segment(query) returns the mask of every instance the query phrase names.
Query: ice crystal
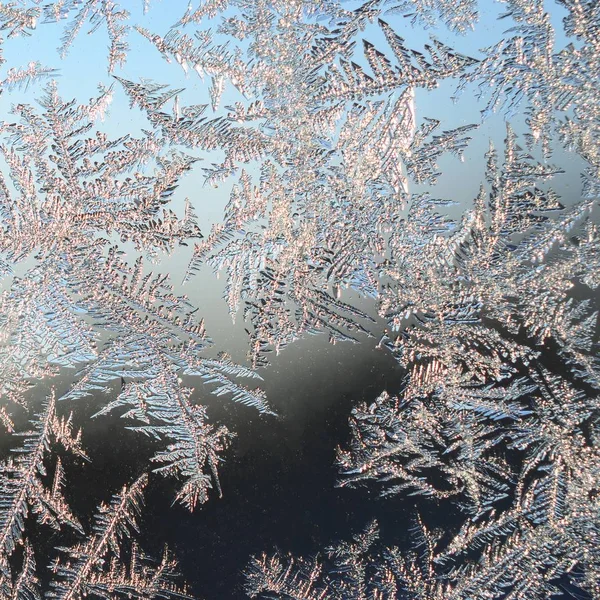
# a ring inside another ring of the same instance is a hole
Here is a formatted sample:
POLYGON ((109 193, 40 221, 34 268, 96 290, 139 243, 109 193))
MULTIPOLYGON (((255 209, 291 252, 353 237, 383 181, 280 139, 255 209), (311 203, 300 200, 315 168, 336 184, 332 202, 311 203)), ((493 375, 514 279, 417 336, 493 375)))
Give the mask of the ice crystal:
MULTIPOLYGON (((116 415, 155 443, 148 470, 179 480, 174 498, 192 511, 207 501, 212 487, 220 494, 221 459, 234 434, 223 425, 211 423, 192 386, 200 380, 209 392, 269 414, 264 392, 239 382, 260 380, 254 368, 268 364, 267 356, 308 334, 326 332, 331 342, 376 340, 407 372, 402 389, 353 408, 350 440, 337 451, 342 487, 373 486, 391 505, 406 496, 461 516, 459 524, 440 535, 417 517, 416 550, 379 546, 376 526, 312 559, 256 557, 248 571, 249 595, 286 598, 548 598, 567 582, 593 597, 600 595, 600 522, 598 279, 600 258, 597 211, 600 183, 598 3, 592 0, 506 1, 485 49, 462 42, 496 9, 473 0, 309 0, 214 0, 169 6, 178 21, 159 32, 148 0, 135 7, 106 0, 0 2, 0 91, 3 99, 18 98, 0 120, 0 427, 23 441, 0 462, 0 595, 35 600, 42 596, 29 513, 62 536, 64 524, 80 535, 84 529, 67 504, 68 456, 87 458, 69 412, 94 399, 97 419, 116 415), (175 251, 188 264, 183 283, 193 290, 207 266, 225 277, 224 300, 231 318, 245 321, 250 367, 236 364, 226 352, 213 353, 198 306, 172 280, 161 260, 175 251), (62 99, 56 81, 41 89, 40 80, 59 74, 62 63, 49 56, 13 65, 19 36, 43 45, 58 30, 60 58, 83 43, 79 35, 85 30, 108 41, 108 57, 98 72, 99 93, 88 101, 62 99), (198 195, 179 199, 178 188, 188 175, 230 194, 222 216, 201 236, 198 195), (118 133, 101 123, 114 97, 130 104, 131 130, 118 133), (50 379, 72 374, 69 388, 36 406, 50 379), (466 159, 474 188, 448 177, 466 159), (134 43, 144 52, 144 66, 126 64, 134 43), (440 94, 453 95, 458 111, 435 106, 440 94), (28 411, 32 430, 23 432, 23 412, 28 411), (32 90, 38 104, 21 99, 32 90), (154 60, 167 62, 155 75, 154 60)), ((177 598, 189 593, 174 580, 175 560, 168 552, 155 564, 126 539, 136 532, 146 474, 99 509, 93 532, 79 543, 59 546, 49 598, 76 600, 85 597, 177 598)))
POLYGON ((0 574, 0 592, 4 598, 12 600, 41 600, 42 597, 39 591, 39 583, 36 574, 36 563, 31 546, 28 543, 25 547, 25 553, 22 568, 13 582, 12 578, 4 573, 0 574))
MULTIPOLYGON (((0 569, 7 578, 10 574, 9 559, 23 538, 26 518, 30 510, 36 514, 40 522, 56 528, 66 525, 82 532, 80 523, 72 514, 63 495, 64 476, 60 458, 56 465, 53 485, 49 488, 45 485, 41 477, 47 474, 44 462, 45 455, 49 453, 51 441, 60 443, 67 449, 85 456, 80 443, 80 436, 73 437, 72 428, 69 421, 60 420, 55 413, 56 398, 53 394, 45 404, 42 414, 37 415, 33 423, 34 429, 20 435, 25 439, 22 448, 14 450, 15 456, 0 464, 0 549, 0 569)), ((29 567, 24 567, 24 572, 28 571, 29 567)))
POLYGON ((155 566, 148 562, 135 545, 131 551, 130 566, 125 566, 121 553, 121 542, 138 529, 137 519, 141 509, 143 491, 148 477, 144 475, 128 486, 124 486, 119 494, 114 495, 110 503, 100 505, 95 521, 92 535, 84 542, 68 548, 58 548, 67 556, 63 559, 58 559, 51 567, 56 576, 52 583, 52 588, 47 597, 63 600, 79 600, 90 595, 102 598, 132 598, 149 599, 191 598, 183 587, 176 582, 176 564, 166 549, 161 561, 155 566))
POLYGON ((239 182, 233 189, 224 222, 216 224, 207 239, 196 246, 188 277, 206 262, 228 272, 227 301, 233 316, 244 298, 245 313, 254 327, 250 346, 254 360, 272 348, 278 350, 306 332, 327 329, 332 340, 356 339, 347 330, 367 332, 360 321, 368 317, 335 298, 342 287, 353 287, 366 295, 377 296, 379 257, 386 247, 383 229, 403 206, 407 173, 420 182, 435 181, 438 158, 445 152, 461 153, 468 139, 469 125, 429 137, 439 124, 433 120, 416 131, 414 109, 414 87, 435 85, 436 80, 456 75, 476 61, 436 41, 428 49, 431 60, 407 47, 383 19, 377 25, 394 51, 392 61, 365 40, 363 55, 372 73, 368 74, 353 59, 356 33, 368 22, 375 20, 382 10, 332 10, 329 24, 305 23, 305 5, 277 3, 268 7, 261 4, 247 6, 229 36, 253 39, 247 50, 218 46, 200 31, 196 41, 176 28, 163 38, 138 29, 168 60, 212 77, 212 109, 217 110, 223 77, 250 100, 228 108, 227 118, 206 116, 206 106, 174 107, 173 117, 163 107, 180 92, 156 84, 121 81, 134 104, 139 105, 170 140, 190 148, 224 150, 224 162, 205 171, 211 184, 236 175, 244 163, 261 159, 261 181, 255 185, 246 171, 240 171, 239 182), (267 33, 277 40, 277 52, 267 52, 262 39, 267 33))
POLYGON ((36 266, 23 278, 16 278, 9 293, 5 294, 7 320, 4 326, 10 344, 5 349, 6 392, 15 394, 30 378, 51 372, 54 366, 78 366, 91 361, 68 397, 83 396, 99 382, 130 378, 121 395, 110 407, 125 405, 141 393, 149 412, 142 419, 154 418, 161 422, 161 435, 177 442, 157 461, 173 455, 174 465, 163 467, 196 482, 185 498, 193 506, 201 488, 209 485, 202 471, 205 459, 216 475, 216 451, 222 448, 227 431, 221 428, 212 436, 201 408, 190 406, 176 371, 220 384, 215 393, 231 392, 233 399, 267 411, 262 393, 237 386, 227 377, 255 375, 227 360, 206 359, 200 355, 210 342, 186 297, 174 295, 165 274, 145 273, 141 255, 132 267, 121 259, 123 252, 109 244, 108 236, 115 233, 150 256, 200 235, 193 211, 188 205, 182 218, 163 208, 167 204, 180 176, 189 170, 194 160, 178 152, 161 156, 159 140, 151 132, 139 140, 126 136, 112 141, 99 132, 93 137, 84 138, 110 89, 84 107, 62 102, 52 87, 42 101, 43 115, 39 115, 30 107, 20 106, 21 123, 4 126, 8 144, 1 147, 19 197, 5 196, 3 251, 15 261, 35 252, 36 266), (111 340, 98 352, 99 330, 120 338, 115 349, 111 340), (151 177, 135 171, 133 179, 127 173, 151 161, 156 165, 151 177), (118 354, 121 368, 131 367, 130 375, 108 367, 118 354), (193 463, 185 466, 176 444, 183 444, 193 463), (27 157, 20 149, 28 146, 27 157), (208 458, 198 459, 203 452, 208 458))
POLYGON ((3 3, 0 7, 0 30, 7 31, 10 38, 21 34, 30 35, 30 31, 36 28, 38 19, 41 13, 41 9, 36 6, 29 8, 24 6, 20 6, 16 3, 3 3))
POLYGON ((372 522, 364 532, 355 536, 351 543, 342 542, 325 550, 329 564, 326 568, 320 558, 310 559, 285 558, 279 555, 254 557, 246 572, 247 580, 246 591, 251 598, 292 597, 305 600, 356 598, 371 598, 374 591, 378 588, 372 568, 377 564, 370 552, 378 537, 377 523, 372 522))
POLYGON ((117 65, 121 65, 125 62, 129 46, 125 40, 129 26, 123 23, 129 19, 129 12, 121 8, 111 0, 88 0, 84 2, 80 0, 61 0, 43 6, 43 15, 44 23, 68 19, 59 51, 63 56, 68 52, 87 20, 92 27, 89 33, 93 33, 99 27, 104 24, 110 41, 107 71, 112 72, 117 65))
POLYGON ((386 495, 418 494, 442 503, 454 502, 465 513, 462 527, 450 536, 429 531, 421 522, 417 554, 394 547, 370 552, 367 556, 344 549, 326 552, 333 564, 289 558, 286 562, 278 555, 255 558, 247 571, 249 595, 268 598, 428 598, 452 599, 516 597, 544 598, 559 593, 566 578, 594 597, 598 594, 598 477, 600 466, 597 447, 597 393, 587 395, 565 380, 537 366, 527 380, 517 379, 508 387, 448 385, 448 374, 434 369, 418 370, 410 377, 401 398, 384 393, 370 406, 360 406, 352 412, 352 448, 339 452, 338 458, 345 486, 371 481, 378 482, 386 495), (423 396, 423 385, 434 391, 423 396))

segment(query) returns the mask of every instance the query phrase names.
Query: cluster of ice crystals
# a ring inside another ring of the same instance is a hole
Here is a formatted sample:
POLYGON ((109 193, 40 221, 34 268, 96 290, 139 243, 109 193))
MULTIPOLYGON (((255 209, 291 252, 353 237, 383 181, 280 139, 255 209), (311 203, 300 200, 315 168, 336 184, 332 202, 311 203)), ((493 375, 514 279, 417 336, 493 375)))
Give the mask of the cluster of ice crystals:
POLYGON ((94 417, 116 414, 157 443, 146 470, 179 480, 174 498, 192 511, 208 500, 212 487, 220 494, 219 465, 233 435, 224 425, 213 424, 184 379, 208 384, 211 392, 270 414, 264 393, 238 381, 261 379, 255 369, 268 364, 268 356, 307 334, 326 332, 332 342, 380 339, 379 348, 393 354, 408 372, 403 389, 352 411, 350 442, 337 452, 342 486, 373 485, 392 503, 408 495, 464 515, 456 529, 439 534, 419 518, 417 550, 378 546, 376 525, 314 559, 255 558, 248 569, 248 594, 268 598, 444 599, 549 598, 565 585, 600 598, 600 375, 598 313, 600 255, 597 214, 600 190, 599 5, 595 0, 505 0, 489 47, 466 52, 464 42, 493 7, 477 0, 208 0, 186 6, 172 3, 182 16, 166 33, 145 20, 154 7, 146 0, 135 8, 110 0, 0 1, 0 51, 27 35, 33 45, 58 30, 58 52, 20 66, 0 55, 0 91, 3 101, 28 89, 37 101, 18 101, 0 114, 0 428, 20 440, 0 463, 0 595, 17 600, 103 598, 182 598, 190 592, 175 579, 176 563, 168 551, 154 564, 129 539, 137 532, 147 472, 99 507, 92 533, 87 535, 64 494, 76 458, 87 460, 84 432, 74 433, 80 399, 103 399, 94 417), (234 363, 224 351, 214 356, 197 307, 160 267, 161 259, 174 252, 189 263, 183 280, 192 289, 205 265, 226 277, 224 300, 233 320, 241 314, 248 332, 249 367, 234 363), (108 57, 98 70, 99 92, 92 100, 63 99, 60 82, 41 83, 61 71, 61 61, 80 44, 83 31, 108 44, 108 57), (80 543, 57 542, 51 590, 41 589, 29 512, 59 536, 81 535, 80 543), (204 228, 199 194, 183 202, 177 189, 185 176, 231 192, 221 219, 204 228), (113 135, 107 110, 115 96, 145 126, 113 135), (457 121, 448 105, 429 111, 444 90, 472 106, 466 118, 457 121), (68 369, 74 376, 70 388, 35 406, 68 369), (144 67, 128 68, 134 45, 145 51, 144 67), (169 81, 148 80, 158 63, 169 81), (28 410, 31 429, 20 424, 28 410))

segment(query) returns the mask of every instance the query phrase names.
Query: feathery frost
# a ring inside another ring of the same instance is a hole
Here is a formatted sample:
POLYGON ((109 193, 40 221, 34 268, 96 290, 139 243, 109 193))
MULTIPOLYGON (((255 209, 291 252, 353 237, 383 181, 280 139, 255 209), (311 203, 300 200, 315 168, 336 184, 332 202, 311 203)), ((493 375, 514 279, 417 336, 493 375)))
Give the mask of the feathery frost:
POLYGON ((414 546, 382 544, 374 521, 351 542, 339 542, 312 558, 262 554, 247 567, 247 591, 251 597, 343 600, 549 598, 569 589, 589 598, 600 597, 600 433, 599 284, 600 110, 598 101, 600 6, 595 0, 505 0, 500 8, 474 0, 209 0, 168 3, 176 23, 159 31, 150 0, 134 4, 102 0, 0 2, 0 90, 5 108, 0 121, 0 430, 14 442, 0 462, 0 596, 16 600, 104 598, 187 598, 191 592, 176 579, 176 560, 167 549, 158 563, 148 558, 131 538, 139 531, 143 487, 154 473, 174 479, 173 499, 193 511, 222 491, 218 472, 234 432, 211 420, 198 391, 226 397, 271 418, 258 369, 269 365, 269 355, 307 335, 325 333, 332 343, 377 341, 407 372, 402 387, 353 408, 349 438, 336 450, 342 488, 368 486, 395 510, 405 510, 408 498, 422 506, 409 533, 414 546), (132 435, 145 434, 153 444, 145 474, 99 507, 91 534, 71 510, 70 477, 85 466, 86 404, 94 401, 94 419, 121 418, 132 435), (210 269, 225 280, 223 301, 232 319, 242 319, 248 336, 248 367, 213 349, 194 293, 210 269), (98 93, 87 101, 63 99, 56 80, 67 54, 85 48, 84 31, 107 45, 108 55, 97 71, 98 93), (55 32, 57 50, 27 64, 5 64, 22 37, 44 46, 55 32), (36 535, 49 530, 58 538, 49 591, 39 570, 36 535), (221 218, 205 226, 199 200, 213 186, 230 193, 221 218), (458 516, 442 533, 427 523, 432 509, 458 516), (160 262, 172 253, 186 268, 180 285, 160 262), (117 134, 109 110, 115 97, 131 130, 117 134), (487 47, 467 52, 473 32, 491 38, 487 47), (38 403, 68 373, 70 386, 38 403), (188 186, 191 198, 179 197, 183 181, 207 184, 188 186), (457 109, 436 103, 451 94, 457 109))

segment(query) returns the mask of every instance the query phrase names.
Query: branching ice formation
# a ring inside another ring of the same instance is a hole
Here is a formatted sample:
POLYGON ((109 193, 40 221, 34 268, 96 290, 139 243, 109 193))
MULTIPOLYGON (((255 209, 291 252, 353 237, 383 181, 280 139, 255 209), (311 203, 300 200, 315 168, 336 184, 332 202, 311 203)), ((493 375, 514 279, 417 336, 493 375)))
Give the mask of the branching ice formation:
POLYGON ((595 0, 505 0, 488 47, 465 52, 463 42, 497 6, 477 0, 212 0, 171 6, 178 20, 166 32, 147 20, 155 6, 146 0, 136 7, 108 0, 0 1, 0 95, 9 101, 0 116, 0 427, 3 434, 22 438, 0 462, 0 595, 16 600, 102 598, 181 598, 191 593, 175 581, 175 560, 168 552, 155 564, 127 539, 137 531, 145 474, 99 509, 93 532, 79 543, 59 542, 50 590, 44 590, 31 515, 62 538, 85 531, 68 502, 69 456, 88 459, 74 425, 84 400, 100 401, 94 417, 116 415, 157 444, 146 470, 179 480, 174 500, 195 511, 219 485, 220 462, 234 434, 223 425, 210 423, 208 408, 198 403, 193 382, 202 381, 210 392, 269 414, 264 392, 239 383, 261 378, 255 369, 268 365, 268 356, 307 334, 326 333, 332 343, 373 338, 407 370, 403 388, 356 407, 350 418, 351 436, 337 454, 341 486, 373 486, 391 504, 408 497, 462 516, 454 529, 439 533, 417 518, 415 550, 381 546, 373 523, 351 543, 340 543, 311 560, 262 555, 247 569, 249 595, 273 598, 437 598, 441 599, 548 598, 567 586, 600 598, 600 376, 598 312, 600 156, 598 85, 600 78, 600 11, 595 0), (183 282, 192 289, 206 265, 225 277, 224 300, 232 320, 241 317, 247 330, 249 366, 235 364, 226 352, 214 355, 197 307, 163 269, 160 261, 173 252, 188 263, 183 282), (85 30, 109 46, 97 95, 87 101, 62 99, 60 82, 40 82, 60 74, 61 62, 47 54, 23 66, 7 63, 6 52, 23 37, 43 45, 56 32, 60 58, 77 49, 85 30), (230 191, 222 218, 205 230, 197 194, 183 202, 177 190, 186 177, 230 191), (133 44, 147 52, 146 77, 161 60, 163 83, 133 76, 129 68, 133 44), (132 129, 111 135, 109 107, 114 98, 129 106, 132 129), (442 92, 472 104, 462 119, 426 101, 442 92), (477 193, 447 177, 465 159, 477 193), (69 388, 36 403, 67 372, 72 378, 69 388), (20 99, 28 85, 37 102, 20 99))

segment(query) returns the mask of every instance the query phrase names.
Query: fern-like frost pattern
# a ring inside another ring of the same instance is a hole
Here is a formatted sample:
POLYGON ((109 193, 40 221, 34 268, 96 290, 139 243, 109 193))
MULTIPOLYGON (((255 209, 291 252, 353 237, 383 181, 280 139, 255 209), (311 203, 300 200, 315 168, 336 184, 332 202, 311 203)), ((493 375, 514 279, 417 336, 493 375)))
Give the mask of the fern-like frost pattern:
POLYGON ((202 519, 202 506, 227 493, 219 477, 236 432, 211 418, 211 401, 232 401, 270 420, 275 416, 260 383, 269 379, 272 356, 303 337, 325 333, 331 343, 366 344, 390 355, 405 372, 402 386, 355 406, 335 457, 343 494, 365 486, 408 523, 393 542, 374 520, 308 558, 269 552, 251 558, 245 572, 249 597, 315 600, 549 598, 563 593, 600 598, 600 424, 599 295, 600 110, 598 104, 600 11, 595 0, 506 0, 499 5, 481 0, 210 0, 161 3, 108 0, 0 1, 0 436, 0 538, 0 597, 14 600, 173 599, 198 596, 179 576, 176 556, 167 547, 158 559, 145 555, 141 543, 143 493, 154 477, 167 477, 174 502, 202 519), (69 490, 95 456, 85 448, 90 421, 125 424, 125 434, 153 444, 147 463, 116 492, 106 489, 91 524, 69 490), (200 289, 214 275, 224 278, 222 302, 230 318, 246 329, 247 361, 236 361, 206 333, 200 289), (78 81, 83 64, 99 82, 93 97, 81 98, 59 75, 78 81), (458 516, 443 532, 427 521, 433 510, 458 516), (206 201, 227 195, 220 217, 205 216, 206 201), (46 52, 20 62, 23 38, 46 52), (73 56, 103 46, 93 66, 73 56), (54 547, 52 557, 42 555, 40 537, 54 547))

